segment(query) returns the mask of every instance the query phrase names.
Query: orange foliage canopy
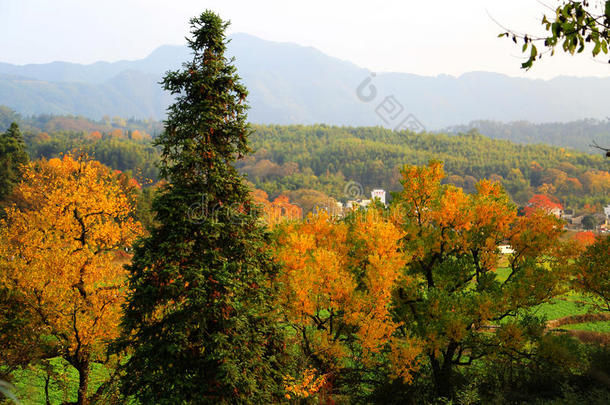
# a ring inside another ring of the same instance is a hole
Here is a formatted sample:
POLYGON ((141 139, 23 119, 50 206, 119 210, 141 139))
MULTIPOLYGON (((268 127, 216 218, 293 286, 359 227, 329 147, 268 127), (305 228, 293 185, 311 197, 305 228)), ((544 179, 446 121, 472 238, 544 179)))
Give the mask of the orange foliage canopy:
POLYGON ((284 266, 279 282, 282 287, 281 304, 287 320, 298 332, 296 336, 307 357, 316 359, 316 363, 325 365, 321 370, 325 376, 335 375, 349 363, 357 359, 369 364, 384 348, 391 352, 390 359, 396 361, 393 368, 395 376, 409 381, 414 370, 419 349, 416 343, 406 336, 401 339, 396 338, 394 333, 402 324, 393 321, 391 315, 392 295, 399 283, 408 284, 412 281, 403 276, 401 270, 409 258, 397 250, 404 233, 375 210, 371 209, 364 213, 355 213, 351 223, 338 221, 323 211, 316 215, 310 214, 305 221, 287 224, 280 230, 275 249, 277 258, 284 266), (354 344, 360 349, 354 351, 354 344))
POLYGON ((604 311, 610 311, 610 267, 608 264, 608 258, 610 251, 610 236, 606 235, 599 235, 593 243, 589 244, 578 259, 574 264, 574 286, 579 290, 596 298, 592 303, 595 306, 604 311))
POLYGON ((296 220, 302 218, 302 209, 297 205, 290 202, 288 197, 284 195, 280 195, 272 202, 269 201, 267 193, 262 190, 256 189, 251 194, 254 202, 259 206, 268 225, 272 227, 284 221, 296 220))
POLYGON ((556 198, 540 194, 536 194, 529 200, 528 205, 525 209, 526 215, 530 215, 536 210, 541 210, 549 213, 555 209, 562 210, 563 208, 562 206, 556 198))
POLYGON ((71 364, 87 364, 91 356, 102 355, 107 340, 117 337, 122 304, 124 300, 126 276, 123 266, 126 256, 124 248, 130 245, 141 232, 141 226, 131 218, 132 202, 125 187, 109 169, 97 162, 66 156, 62 159, 41 160, 31 163, 25 168, 24 179, 16 189, 14 200, 18 202, 6 210, 6 217, 0 222, 0 284, 5 288, 19 291, 25 298, 25 302, 37 314, 45 332, 57 338, 57 349, 71 364))
POLYGON ((583 232, 579 232, 574 235, 574 239, 580 246, 585 247, 586 247, 593 244, 596 240, 596 236, 593 232, 589 231, 585 231, 583 232))
POLYGON ((98 140, 102 139, 102 134, 98 131, 94 131, 90 133, 88 137, 91 140, 98 140))

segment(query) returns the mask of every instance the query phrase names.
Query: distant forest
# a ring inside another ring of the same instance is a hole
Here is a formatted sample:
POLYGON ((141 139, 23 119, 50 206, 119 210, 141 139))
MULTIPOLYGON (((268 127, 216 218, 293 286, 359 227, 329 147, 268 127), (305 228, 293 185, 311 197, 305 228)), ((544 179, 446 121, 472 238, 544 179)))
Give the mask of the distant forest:
MULTIPOLYGON (((610 193, 610 175, 607 162, 601 154, 587 154, 573 149, 532 143, 535 137, 529 135, 528 128, 533 128, 541 134, 538 141, 563 145, 561 139, 572 139, 565 135, 597 126, 598 131, 588 132, 593 135, 603 132, 608 123, 583 121, 581 126, 576 123, 535 126, 526 123, 516 124, 479 123, 482 134, 475 130, 445 134, 397 132, 379 127, 341 127, 321 125, 303 126, 252 125, 251 145, 254 153, 238 161, 238 168, 256 188, 263 190, 272 198, 284 194, 308 210, 328 199, 344 201, 348 198, 344 191, 347 182, 359 183, 366 196, 373 188, 383 188, 389 191, 399 190, 399 169, 405 164, 422 165, 431 160, 443 161, 448 174, 447 181, 474 193, 476 181, 483 178, 500 181, 516 202, 523 205, 535 194, 554 196, 565 206, 570 208, 597 207, 607 204, 610 193), (510 137, 516 142, 493 138, 510 137)), ((140 120, 106 117, 98 122, 79 117, 45 115, 25 118, 4 107, 0 107, 0 132, 16 121, 22 127, 31 158, 51 158, 70 151, 87 154, 114 169, 130 173, 144 185, 153 184, 157 181, 157 166, 159 152, 154 145, 154 139, 162 130, 162 123, 152 120, 140 120)), ((582 135, 572 137, 584 142, 588 137, 582 135)), ((599 136, 599 143, 607 139, 599 136)))

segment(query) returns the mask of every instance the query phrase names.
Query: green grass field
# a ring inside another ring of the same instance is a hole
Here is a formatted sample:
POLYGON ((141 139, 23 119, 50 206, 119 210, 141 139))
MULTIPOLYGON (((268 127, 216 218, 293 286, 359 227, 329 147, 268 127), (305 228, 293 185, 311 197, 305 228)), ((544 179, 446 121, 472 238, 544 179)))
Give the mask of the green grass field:
POLYGON ((610 333, 610 321, 603 321, 599 322, 593 322, 574 324, 564 325, 560 328, 566 329, 573 330, 582 330, 586 331, 606 333, 610 333))
MULTIPOLYGON (((66 402, 76 401, 77 397, 78 381, 78 375, 76 370, 66 362, 58 357, 50 360, 51 369, 55 376, 50 380, 49 391, 49 397, 51 405, 60 404, 66 402)), ((22 405, 46 404, 45 393, 45 382, 47 373, 42 366, 36 366, 30 368, 24 369, 14 373, 13 383, 15 387, 15 394, 22 405)), ((91 370, 91 374, 90 391, 92 392, 108 377, 108 370, 102 365, 94 363, 91 370)))
POLYGON ((592 309, 591 305, 585 304, 580 300, 575 300, 571 299, 567 296, 563 296, 536 307, 531 311, 538 316, 543 316, 548 320, 554 320, 568 316, 585 314, 591 311, 592 309))
MULTIPOLYGON (((596 312, 592 303, 592 299, 581 294, 571 291, 548 302, 538 306, 532 309, 532 313, 538 316, 545 317, 547 321, 553 320, 575 315, 579 315, 596 312)), ((564 329, 579 330, 610 333, 610 321, 601 321, 599 322, 592 322, 564 325, 560 327, 564 329)), ((497 275, 497 279, 501 281, 506 280, 510 272, 509 268, 500 268, 496 270, 497 275)))

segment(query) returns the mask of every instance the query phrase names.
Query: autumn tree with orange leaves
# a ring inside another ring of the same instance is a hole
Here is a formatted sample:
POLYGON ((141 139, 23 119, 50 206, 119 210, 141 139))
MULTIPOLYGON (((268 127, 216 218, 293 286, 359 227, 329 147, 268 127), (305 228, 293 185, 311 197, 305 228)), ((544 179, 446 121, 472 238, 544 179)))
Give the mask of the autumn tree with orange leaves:
POLYGON ((324 393, 336 393, 348 388, 353 389, 362 380, 364 372, 382 364, 388 365, 394 378, 408 382, 417 368, 416 358, 420 351, 418 344, 405 329, 405 323, 392 318, 393 293, 399 285, 411 285, 413 279, 401 271, 410 258, 399 251, 400 241, 406 234, 378 211, 371 209, 365 213, 357 212, 346 220, 340 220, 321 210, 317 215, 311 214, 303 221, 288 223, 279 229, 275 248, 276 256, 283 269, 278 282, 281 287, 280 304, 287 322, 294 330, 294 343, 302 352, 303 360, 297 368, 297 376, 288 376, 287 397, 304 398, 324 393))
POLYGON ((585 248, 595 243, 596 239, 596 234, 590 231, 582 231, 577 233, 573 236, 573 238, 578 244, 580 246, 585 248))
MULTIPOLYGON (((125 294, 126 276, 123 266, 127 258, 125 250, 141 232, 141 227, 132 217, 133 202, 125 185, 120 182, 117 175, 98 162, 66 156, 62 159, 32 162, 25 168, 23 180, 16 188, 12 206, 6 209, 6 217, 0 224, 0 281, 2 288, 16 295, 35 324, 31 329, 37 332, 38 345, 47 347, 46 356, 61 356, 77 370, 79 375, 78 404, 86 404, 100 398, 107 384, 102 384, 98 391, 92 394, 89 389, 89 372, 92 362, 107 362, 111 360, 106 354, 107 343, 118 336, 120 316, 125 294)), ((12 337, 16 343, 24 337, 16 335, 12 337)))
POLYGON ((517 316, 532 307, 547 301, 557 293, 562 277, 560 236, 563 232, 561 221, 542 210, 534 210, 527 216, 517 217, 517 210, 499 184, 486 181, 478 182, 476 194, 466 194, 462 189, 449 185, 440 185, 445 173, 440 162, 432 162, 426 167, 406 166, 402 172, 403 191, 395 198, 393 218, 399 219, 396 225, 403 232, 402 247, 411 258, 407 264, 405 276, 416 281, 398 289, 395 320, 411 327, 416 336, 424 343, 423 351, 429 362, 437 394, 446 398, 452 397, 456 367, 470 365, 477 359, 506 356, 518 357, 528 355, 536 348, 530 342, 542 334, 544 329, 534 321, 521 320, 517 316), (499 257, 498 246, 507 242, 516 252, 508 257, 508 268, 502 277, 497 271, 499 257))
POLYGON ((258 205, 264 219, 267 224, 272 227, 285 221, 297 220, 302 218, 302 209, 297 204, 291 203, 289 198, 284 195, 277 196, 273 201, 269 201, 268 194, 262 190, 256 189, 251 192, 253 202, 258 205))

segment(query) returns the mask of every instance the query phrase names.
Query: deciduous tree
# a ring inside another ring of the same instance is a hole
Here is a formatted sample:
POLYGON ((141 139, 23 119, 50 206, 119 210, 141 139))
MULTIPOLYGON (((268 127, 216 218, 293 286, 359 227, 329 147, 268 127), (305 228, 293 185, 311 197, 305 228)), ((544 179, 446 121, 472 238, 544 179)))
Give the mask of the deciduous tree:
POLYGON ((608 263, 608 257, 610 253, 610 236, 605 236, 599 236, 593 244, 590 244, 576 262, 575 267, 575 285, 583 292, 590 294, 599 299, 601 303, 599 307, 610 312, 610 267, 608 263))
MULTIPOLYGON (((400 285, 410 285, 413 279, 404 276, 402 270, 409 257, 398 251, 404 233, 374 208, 365 213, 355 213, 347 222, 330 217, 326 211, 309 215, 305 220, 284 225, 275 244, 276 257, 282 263, 280 304, 287 322, 295 330, 294 341, 307 360, 300 367, 307 376, 312 367, 318 372, 317 378, 324 378, 327 384, 326 389, 330 390, 332 384, 337 385, 336 390, 354 389, 365 375, 357 372, 364 372, 382 364, 389 367, 394 378, 409 382, 417 365, 416 358, 420 351, 417 343, 407 331, 409 326, 392 318, 393 294, 400 285)), ((300 396, 312 395, 309 390, 300 396)))
POLYGON ((522 68, 527 69, 531 68, 536 60, 540 59, 543 54, 537 47, 546 48, 553 56, 557 46, 560 46, 562 51, 570 54, 581 53, 588 49, 594 58, 601 53, 608 54, 610 35, 610 1, 587 0, 583 1, 562 0, 553 13, 542 17, 541 23, 548 34, 539 35, 529 34, 521 34, 509 31, 499 35, 511 38, 516 44, 519 40, 523 42, 522 52, 529 53, 528 59, 522 64, 522 68))
MULTIPOLYGON (((66 156, 62 158, 32 162, 25 169, 23 181, 15 188, 15 200, 19 203, 6 208, 6 218, 0 223, 0 280, 2 288, 25 308, 32 325, 14 330, 36 332, 36 351, 43 346, 48 348, 47 356, 61 356, 77 369, 79 375, 78 404, 87 404, 91 396, 89 390, 89 372, 92 361, 108 361, 106 348, 108 341, 118 337, 121 306, 125 299, 126 272, 123 267, 126 257, 125 250, 140 232, 140 225, 132 219, 132 204, 125 190, 120 184, 116 174, 97 162, 66 156)), ((31 340, 33 336, 21 336, 17 334, 11 337, 18 347, 21 339, 31 340)), ((97 398, 102 391, 92 395, 97 398)))
POLYGON ((562 273, 556 270, 562 223, 555 217, 540 210, 532 212, 529 216, 518 217, 516 209, 499 184, 486 181, 478 182, 476 193, 469 195, 451 185, 440 185, 444 175, 442 163, 432 161, 427 167, 407 166, 402 171, 404 188, 395 200, 394 210, 398 210, 399 225, 405 234, 403 248, 412 258, 407 265, 406 275, 417 282, 398 290, 396 321, 413 326, 413 331, 424 343, 424 350, 432 370, 433 377, 439 396, 451 397, 454 367, 468 364, 487 355, 499 355, 520 356, 528 350, 528 333, 541 333, 541 329, 531 328, 521 323, 516 317, 522 311, 546 301, 556 293, 562 273), (509 256, 507 274, 502 276, 498 274, 498 245, 507 241, 515 252, 509 256), (488 333, 493 325, 498 325, 497 333, 488 333))
POLYGON ((284 221, 299 220, 302 218, 302 208, 290 202, 289 198, 287 196, 283 195, 278 196, 273 202, 269 201, 267 193, 261 190, 253 190, 252 195, 253 201, 258 204, 260 209, 267 224, 272 227, 284 221))

